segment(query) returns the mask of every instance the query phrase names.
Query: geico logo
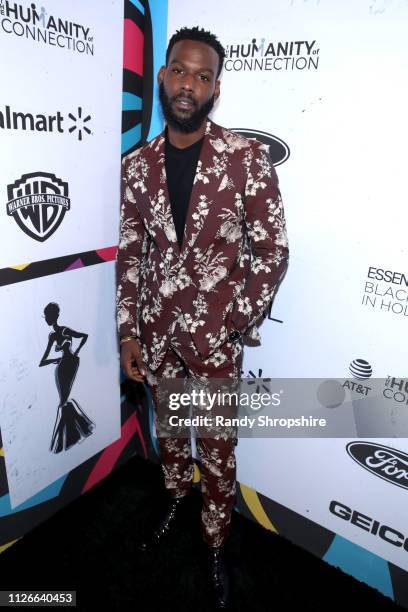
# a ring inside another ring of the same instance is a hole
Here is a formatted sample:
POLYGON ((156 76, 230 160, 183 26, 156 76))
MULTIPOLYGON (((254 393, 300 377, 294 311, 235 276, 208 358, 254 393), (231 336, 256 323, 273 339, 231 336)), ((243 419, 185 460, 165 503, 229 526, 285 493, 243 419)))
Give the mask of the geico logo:
POLYGON ((330 512, 336 516, 343 519, 368 532, 397 547, 403 547, 406 552, 408 552, 408 539, 399 531, 387 525, 382 524, 378 521, 370 517, 350 508, 338 501, 332 500, 329 507, 330 512))

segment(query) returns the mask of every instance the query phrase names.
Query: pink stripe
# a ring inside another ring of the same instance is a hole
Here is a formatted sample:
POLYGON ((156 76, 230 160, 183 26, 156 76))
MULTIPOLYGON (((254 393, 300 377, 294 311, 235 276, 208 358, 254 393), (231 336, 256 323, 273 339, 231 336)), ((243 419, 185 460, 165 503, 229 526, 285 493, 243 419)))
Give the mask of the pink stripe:
POLYGON ((105 248, 99 249, 97 249, 96 252, 100 258, 101 257, 104 261, 110 261, 114 260, 116 256, 117 246, 114 246, 105 248))
POLYGON ((132 21, 128 19, 124 19, 124 50, 123 67, 128 70, 136 73, 141 76, 143 75, 143 55, 144 35, 136 24, 132 21))
POLYGON ((143 437, 139 422, 134 412, 123 425, 120 438, 105 449, 87 479, 82 490, 83 493, 89 490, 111 473, 122 452, 133 436, 136 431, 141 441, 146 458, 147 456, 147 449, 143 437))

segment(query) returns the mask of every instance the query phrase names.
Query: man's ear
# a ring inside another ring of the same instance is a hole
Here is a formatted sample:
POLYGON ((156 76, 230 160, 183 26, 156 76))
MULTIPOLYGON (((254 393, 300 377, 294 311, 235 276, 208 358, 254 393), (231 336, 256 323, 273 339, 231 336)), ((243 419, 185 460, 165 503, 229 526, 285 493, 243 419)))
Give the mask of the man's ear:
POLYGON ((157 77, 158 84, 160 85, 163 81, 166 70, 166 66, 162 66, 159 70, 157 77))
POLYGON ((216 100, 219 97, 220 93, 220 80, 217 80, 215 84, 215 87, 214 94, 216 100))

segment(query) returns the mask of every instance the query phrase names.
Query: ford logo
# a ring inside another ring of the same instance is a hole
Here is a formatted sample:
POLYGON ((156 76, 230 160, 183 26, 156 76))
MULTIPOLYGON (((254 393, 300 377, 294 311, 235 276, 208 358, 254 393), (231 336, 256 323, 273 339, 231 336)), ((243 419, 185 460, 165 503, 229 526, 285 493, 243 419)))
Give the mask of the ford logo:
POLYGON ((408 454, 401 451, 374 443, 353 441, 349 443, 346 447, 347 452, 352 459, 365 469, 379 477, 395 485, 408 489, 408 454))

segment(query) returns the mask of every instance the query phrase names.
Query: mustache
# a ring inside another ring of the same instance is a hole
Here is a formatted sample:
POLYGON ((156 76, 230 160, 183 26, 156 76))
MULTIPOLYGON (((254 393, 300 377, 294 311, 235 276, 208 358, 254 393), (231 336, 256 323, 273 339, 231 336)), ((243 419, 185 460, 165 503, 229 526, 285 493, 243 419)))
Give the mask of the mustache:
POLYGON ((174 95, 171 99, 171 102, 174 102, 180 100, 187 100, 191 102, 194 106, 197 106, 197 102, 191 95, 185 94, 180 94, 175 96, 174 95))

